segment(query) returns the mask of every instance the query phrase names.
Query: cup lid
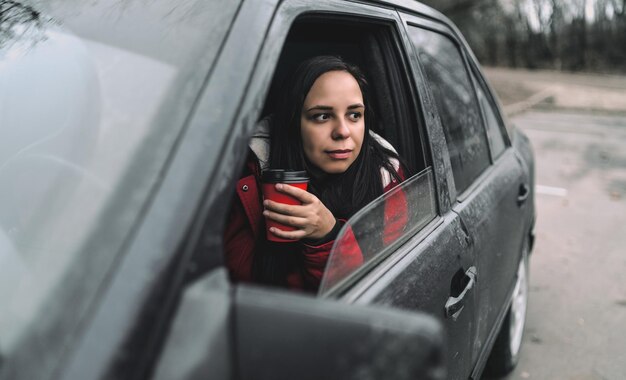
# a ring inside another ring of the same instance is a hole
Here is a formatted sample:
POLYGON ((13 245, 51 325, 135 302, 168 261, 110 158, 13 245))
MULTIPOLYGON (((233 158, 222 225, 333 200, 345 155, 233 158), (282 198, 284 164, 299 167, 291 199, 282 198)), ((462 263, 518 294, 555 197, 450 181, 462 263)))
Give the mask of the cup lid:
POLYGON ((267 183, 300 183, 309 181, 306 171, 297 171, 286 169, 270 169, 263 171, 262 177, 262 182, 267 183))

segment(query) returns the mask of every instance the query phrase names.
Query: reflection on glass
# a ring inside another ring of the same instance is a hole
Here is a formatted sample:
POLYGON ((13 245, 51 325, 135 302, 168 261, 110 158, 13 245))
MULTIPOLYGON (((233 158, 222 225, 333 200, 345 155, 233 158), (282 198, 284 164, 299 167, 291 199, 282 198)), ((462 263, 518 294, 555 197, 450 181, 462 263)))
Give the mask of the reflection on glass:
POLYGON ((62 354, 71 333, 85 315, 102 282, 112 269, 155 187, 195 98, 200 89, 238 7, 238 2, 185 1, 181 9, 196 9, 192 17, 163 21, 172 9, 172 3, 164 0, 147 2, 129 1, 133 6, 107 16, 103 10, 113 2, 56 1, 38 2, 37 6, 50 8, 54 16, 19 2, 0 0, 0 355, 0 366, 9 378, 49 378, 40 374, 55 368, 51 363, 62 354), (35 352, 39 365, 20 368, 20 356, 30 358, 35 352))
POLYGON ((100 85, 96 66, 86 46, 78 37, 45 27, 37 19, 43 17, 31 9, 15 5, 22 12, 10 21, 14 43, 5 42, 0 57, 0 163, 0 299, 0 343, 4 352, 10 352, 13 346, 40 312, 40 308, 50 295, 87 232, 99 198, 107 192, 107 184, 93 173, 89 166, 99 133, 101 108, 100 85), (24 26, 17 26, 18 20, 24 21, 24 26), (33 40, 36 33, 41 35, 33 40))
POLYGON ((344 226, 336 239, 329 258, 319 291, 319 295, 325 295, 337 287, 348 282, 352 274, 361 268, 369 268, 383 258, 393 249, 416 233, 435 217, 436 210, 434 186, 432 170, 428 168, 407 180, 392 190, 382 195, 352 217, 344 226))

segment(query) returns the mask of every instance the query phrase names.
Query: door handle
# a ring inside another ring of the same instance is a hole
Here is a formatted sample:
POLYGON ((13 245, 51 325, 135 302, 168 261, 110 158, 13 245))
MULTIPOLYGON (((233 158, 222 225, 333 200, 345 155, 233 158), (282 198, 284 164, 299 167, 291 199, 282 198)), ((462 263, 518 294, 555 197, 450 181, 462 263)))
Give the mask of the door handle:
POLYGON ((453 296, 449 297, 445 305, 445 312, 446 318, 451 318, 456 321, 461 312, 464 308, 465 304, 465 297, 468 292, 473 288, 476 278, 476 268, 472 265, 465 273, 465 278, 468 280, 462 292, 458 296, 454 297, 453 296))
POLYGON ((520 185, 517 200, 518 206, 520 206, 526 201, 529 196, 530 192, 530 188, 528 184, 524 183, 520 185))

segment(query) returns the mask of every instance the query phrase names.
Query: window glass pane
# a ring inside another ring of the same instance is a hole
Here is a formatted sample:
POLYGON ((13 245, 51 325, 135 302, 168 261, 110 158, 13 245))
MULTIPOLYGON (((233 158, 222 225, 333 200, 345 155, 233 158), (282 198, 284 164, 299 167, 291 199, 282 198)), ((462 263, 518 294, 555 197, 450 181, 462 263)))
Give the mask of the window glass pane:
POLYGON ((478 97, 484 116, 487 132, 491 145, 492 153, 495 160, 505 149, 505 145, 500 124, 493 108, 486 96, 479 82, 476 81, 477 85, 476 88, 478 97))
POLYGON ((421 29, 410 27, 409 31, 411 40, 418 52, 425 69, 426 75, 439 112, 448 147, 457 193, 464 191, 471 183, 489 164, 488 147, 484 130, 482 126, 478 107, 472 86, 461 55, 454 43, 448 38, 441 34, 421 29))
POLYGON ((352 217, 343 228, 336 239, 329 258, 319 292, 325 294, 341 283, 359 268, 374 265, 396 246, 416 233, 435 217, 436 209, 434 183, 432 170, 428 168, 378 198, 352 217))

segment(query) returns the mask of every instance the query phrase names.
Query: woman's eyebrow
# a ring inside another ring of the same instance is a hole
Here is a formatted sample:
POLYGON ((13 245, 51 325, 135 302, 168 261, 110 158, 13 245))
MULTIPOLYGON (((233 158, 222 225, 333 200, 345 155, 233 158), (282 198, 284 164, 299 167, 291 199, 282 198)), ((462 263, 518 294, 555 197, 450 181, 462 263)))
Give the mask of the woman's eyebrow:
MULTIPOLYGON (((312 111, 313 110, 317 110, 332 111, 334 107, 322 105, 317 105, 307 109, 306 112, 312 111)), ((351 105, 346 108, 350 110, 360 108, 364 108, 364 105, 360 103, 356 103, 351 105)))
POLYGON ((306 110, 306 112, 308 112, 314 110, 333 110, 333 107, 329 106, 320 105, 316 105, 306 110))

